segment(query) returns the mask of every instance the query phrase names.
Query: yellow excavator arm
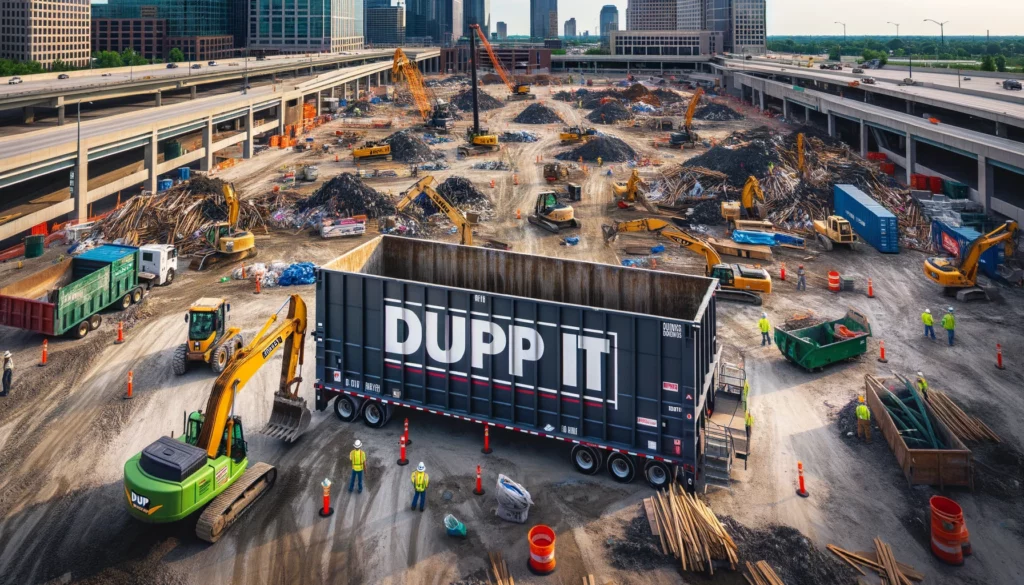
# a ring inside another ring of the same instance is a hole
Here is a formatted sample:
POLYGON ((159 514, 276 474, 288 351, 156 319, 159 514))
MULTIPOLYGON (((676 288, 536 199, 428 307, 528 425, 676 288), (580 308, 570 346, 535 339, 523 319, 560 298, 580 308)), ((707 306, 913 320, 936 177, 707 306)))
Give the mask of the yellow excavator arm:
POLYGON ((694 252, 703 255, 706 261, 706 275, 710 275, 714 266, 722 263, 721 257, 711 245, 704 241, 688 234, 679 229, 667 221, 655 218, 644 218, 603 226, 605 241, 610 242, 621 232, 654 232, 694 252))
POLYGON ((406 79, 416 107, 419 111, 423 120, 427 121, 430 117, 431 111, 431 101, 417 65, 407 57, 401 48, 397 48, 393 58, 392 77, 397 80, 404 78, 406 79))
POLYGON ((240 208, 238 199, 232 184, 225 183, 222 189, 228 211, 228 227, 232 230, 236 229, 239 216, 240 208))
POLYGON ((754 202, 755 198, 761 202, 765 201, 764 193, 757 178, 753 176, 749 176, 744 186, 741 196, 741 203, 745 210, 750 214, 754 207, 754 202))
POLYGON ((428 198, 441 212, 445 213, 452 223, 458 228, 461 238, 461 244, 473 246, 472 225, 466 216, 430 185, 434 182, 433 176, 428 175, 420 180, 407 190, 396 206, 397 210, 401 212, 419 196, 424 193, 428 198))
POLYGON ((234 397, 257 372, 283 347, 284 353, 279 390, 275 396, 299 403, 298 395, 307 321, 307 307, 301 296, 293 294, 267 321, 259 332, 248 345, 233 356, 227 367, 217 378, 207 404, 197 446, 205 450, 211 459, 217 457, 233 407, 234 397), (286 305, 288 309, 286 318, 274 328, 279 315, 286 305))
POLYGON ((632 202, 636 200, 640 187, 647 188, 647 183, 641 178, 637 169, 633 169, 632 174, 624 186, 620 183, 613 183, 613 191, 615 195, 621 197, 627 201, 632 202))
POLYGON ((698 87, 696 91, 695 91, 687 108, 684 120, 684 129, 688 132, 690 132, 694 115, 698 104, 704 93, 703 89, 698 87))

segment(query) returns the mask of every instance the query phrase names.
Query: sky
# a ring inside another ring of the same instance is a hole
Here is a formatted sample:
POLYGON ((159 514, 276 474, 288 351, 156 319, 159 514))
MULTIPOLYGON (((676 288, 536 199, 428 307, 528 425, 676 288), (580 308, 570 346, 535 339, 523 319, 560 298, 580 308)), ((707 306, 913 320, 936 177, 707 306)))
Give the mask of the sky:
MULTIPOLYGON (((767 0, 768 35, 819 35, 842 34, 843 27, 832 22, 837 20, 845 22, 848 35, 895 35, 896 27, 886 21, 900 22, 900 35, 939 35, 939 26, 930 22, 924 22, 925 18, 948 22, 945 26, 945 33, 952 36, 967 35, 985 35, 988 29, 992 35, 1024 35, 1024 0, 896 0, 767 0)), ((620 27, 624 27, 627 0, 559 0, 559 32, 568 18, 576 17, 578 31, 590 30, 592 35, 597 33, 600 9, 606 4, 614 4, 619 8, 620 27)), ((510 35, 529 35, 529 0, 491 0, 492 22, 506 21, 510 35)))

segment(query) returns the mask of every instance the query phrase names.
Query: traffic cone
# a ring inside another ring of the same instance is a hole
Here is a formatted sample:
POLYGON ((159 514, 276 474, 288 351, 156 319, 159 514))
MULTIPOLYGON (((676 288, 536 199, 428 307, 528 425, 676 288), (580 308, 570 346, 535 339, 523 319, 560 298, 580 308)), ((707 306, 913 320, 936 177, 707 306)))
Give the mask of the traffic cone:
POLYGON ((412 444, 409 438, 409 422, 408 418, 404 418, 404 431, 403 435, 404 441, 407 446, 412 444))
POLYGON ((802 462, 798 462, 798 475, 799 487, 797 491, 797 495, 805 498, 809 496, 809 492, 806 490, 805 483, 803 466, 802 462))
POLYGON ((521 211, 522 210, 518 209, 516 211, 516 218, 517 220, 521 220, 521 211))
POLYGON ((874 298, 873 289, 873 285, 872 280, 869 276, 868 281, 868 298, 874 298))
POLYGON ((48 357, 48 340, 44 339, 43 341, 42 350, 41 361, 39 364, 40 367, 46 366, 48 357))
POLYGON ((404 437, 400 437, 400 457, 397 463, 400 467, 409 464, 408 460, 406 456, 406 445, 404 437))
POLYGON ((482 454, 489 454, 493 452, 489 445, 489 426, 485 425, 484 442, 484 446, 482 450, 482 454))
POLYGON ((127 390, 124 399, 133 399, 133 372, 129 370, 127 380, 127 390))
POLYGON ((261 294, 261 280, 258 275, 256 275, 255 280, 255 289, 254 294, 261 294))
POLYGON ((780 279, 783 281, 787 280, 786 279, 786 270, 785 263, 781 263, 780 275, 780 279))
POLYGON ((1003 364, 1003 358, 1002 353, 1001 344, 997 343, 997 356, 996 367, 1001 370, 1004 370, 1005 368, 1003 364))
POLYGON ((241 278, 242 280, 246 280, 247 278, 245 265, 243 264, 241 268, 241 278))
POLYGON ((476 495, 484 495, 484 489, 482 488, 481 467, 480 465, 477 465, 476 470, 476 486, 473 492, 476 495))
POLYGON ((119 321, 118 323, 117 338, 114 344, 120 344, 124 343, 123 328, 123 321, 119 321))
POLYGON ((880 341, 880 355, 878 359, 879 362, 883 363, 887 363, 885 348, 884 344, 884 340, 880 341))

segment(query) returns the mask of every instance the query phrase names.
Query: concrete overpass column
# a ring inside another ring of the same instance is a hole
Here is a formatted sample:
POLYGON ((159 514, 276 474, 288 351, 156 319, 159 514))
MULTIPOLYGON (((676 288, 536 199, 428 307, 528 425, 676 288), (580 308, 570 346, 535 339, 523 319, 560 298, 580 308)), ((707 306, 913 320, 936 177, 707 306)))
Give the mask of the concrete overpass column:
POLYGON ((830 112, 827 116, 828 118, 827 127, 828 125, 828 135, 831 137, 835 137, 836 133, 836 119, 834 114, 830 112))
POLYGON ((247 134, 246 139, 243 143, 243 151, 242 156, 246 159, 252 158, 254 151, 255 136, 254 125, 254 113, 252 108, 250 107, 245 117, 245 129, 247 134))
POLYGON ((157 171, 159 150, 158 147, 158 135, 155 130, 151 133, 149 141, 144 147, 144 166, 148 173, 148 175, 143 188, 151 193, 157 193, 157 188, 158 176, 157 171))
POLYGON ((323 99, 322 91, 317 91, 315 95, 316 95, 316 115, 319 116, 321 115, 321 106, 323 99))
POLYGON ((1006 129, 1005 124, 997 121, 995 124, 995 132, 997 137, 1001 137, 1005 138, 1007 137, 1007 133, 1006 129))
POLYGON ((860 122, 859 142, 860 144, 860 157, 867 157, 868 147, 868 127, 862 119, 860 122))
POLYGON ((762 113, 765 109, 765 101, 764 90, 763 88, 758 91, 759 99, 759 106, 762 113))
POLYGON ((909 186, 911 182, 911 175, 913 174, 916 163, 916 142, 914 139, 913 135, 908 132, 906 135, 906 182, 909 186))
POLYGON ((157 91, 154 96, 155 102, 155 107, 160 107, 162 104, 162 93, 161 91, 157 91))
POLYGON ((985 211, 988 211, 989 207, 991 194, 989 186, 992 184, 991 175, 991 169, 985 156, 979 154, 978 159, 978 186, 977 190, 979 195, 979 203, 983 205, 985 211))
POLYGON ((30 124, 34 123, 34 106, 26 106, 22 108, 23 112, 23 122, 26 124, 30 124))
POLYGON ((282 96, 280 103, 278 107, 278 134, 283 136, 285 129, 285 125, 286 99, 282 96))
POLYGON ((71 219, 81 221, 85 221, 88 217, 88 169, 87 165, 88 155, 88 149, 83 147, 80 151, 74 167, 72 171, 71 186, 71 191, 74 201, 74 208, 71 219))
POLYGON ((789 101, 783 97, 783 116, 786 120, 790 120, 790 108, 789 101))
POLYGON ((906 103, 906 113, 912 115, 914 115, 914 102, 907 100, 906 103))
POLYGON ((195 86, 191 86, 190 89, 190 99, 194 100, 195 98, 196 100, 197 92, 197 87, 195 86))
POLYGON ((809 124, 810 122, 810 113, 811 109, 805 105, 804 109, 805 113, 804 120, 805 124, 809 124))
POLYGON ((355 92, 354 99, 358 100, 360 96, 360 80, 358 77, 355 81, 355 92))
POLYGON ((200 170, 208 172, 214 167, 213 144, 213 131, 214 127, 212 117, 208 117, 202 132, 202 139, 203 147, 205 151, 204 156, 200 161, 200 170))
POLYGON ((65 124, 65 106, 62 104, 57 107, 58 126, 65 124))

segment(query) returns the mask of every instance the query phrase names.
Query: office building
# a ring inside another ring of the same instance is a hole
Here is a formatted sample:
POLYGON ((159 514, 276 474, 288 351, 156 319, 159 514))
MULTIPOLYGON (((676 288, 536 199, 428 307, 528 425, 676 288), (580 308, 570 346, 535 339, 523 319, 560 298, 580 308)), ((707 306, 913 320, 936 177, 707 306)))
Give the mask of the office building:
POLYGON ((558 37, 558 16, 557 0, 530 0, 530 36, 534 39, 544 39, 558 37))
POLYGON ((464 10, 464 0, 408 0, 406 4, 406 42, 414 42, 445 46, 451 46, 465 33, 464 10))
POLYGON ((675 30, 677 25, 676 20, 676 6, 677 0, 629 0, 626 11, 626 30, 645 30, 654 31, 675 30))
POLYGON ((167 37, 167 19, 152 19, 148 18, 128 19, 115 19, 93 18, 91 22, 91 48, 92 52, 114 51, 120 53, 127 49, 132 49, 146 59, 165 59, 168 52, 165 48, 167 37))
POLYGON ((364 29, 363 0, 249 0, 249 50, 271 53, 331 53, 363 48, 364 29))
POLYGON ((728 49, 735 53, 746 54, 766 54, 766 0, 733 0, 732 21, 732 46, 728 49))
POLYGON ((497 30, 498 40, 506 40, 508 35, 507 34, 507 23, 499 21, 496 26, 497 30))
MULTIPOLYGON (((163 44, 164 59, 173 48, 179 48, 188 60, 213 60, 233 56, 236 42, 232 21, 231 3, 227 0, 109 0, 108 4, 92 4, 92 19, 108 23, 108 31, 112 32, 113 20, 162 20, 166 21, 165 40, 163 44)), ((140 35, 138 39, 133 31, 132 38, 136 52, 144 53, 144 44, 140 35)))
POLYGON ((400 0, 366 0, 364 23, 364 33, 366 45, 380 45, 397 46, 405 43, 406 37, 406 11, 404 3, 400 0))
POLYGON ((90 57, 90 0, 0 0, 0 57, 17 61, 37 61, 45 68, 50 68, 53 62, 58 60, 70 65, 80 67, 88 66, 90 57))
POLYGON ((577 34, 576 27, 576 18, 571 18, 565 22, 564 29, 564 35, 566 39, 571 39, 575 38, 577 34))
POLYGON ((675 29, 684 31, 705 30, 705 17, 704 13, 706 0, 677 0, 676 5, 676 24, 675 29))
POLYGON ((674 30, 654 31, 612 31, 609 35, 609 47, 612 55, 672 56, 707 56, 721 51, 722 38, 720 33, 707 31, 678 31, 674 30))
POLYGON ((470 32, 469 26, 473 24, 479 25, 484 34, 489 37, 491 28, 490 17, 490 8, 491 0, 463 0, 464 24, 464 32, 467 36, 470 32))
POLYGON ((615 31, 619 29, 619 16, 617 7, 614 5, 605 5, 600 12, 600 34, 603 44, 607 44, 610 31, 615 31))

